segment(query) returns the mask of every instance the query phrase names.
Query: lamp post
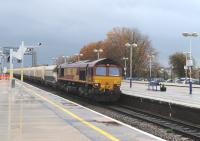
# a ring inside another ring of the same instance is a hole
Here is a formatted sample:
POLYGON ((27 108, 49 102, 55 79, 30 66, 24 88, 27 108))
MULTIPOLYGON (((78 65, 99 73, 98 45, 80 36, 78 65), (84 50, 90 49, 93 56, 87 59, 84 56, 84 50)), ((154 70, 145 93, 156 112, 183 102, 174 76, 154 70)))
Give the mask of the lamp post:
POLYGON ((125 62, 129 59, 127 57, 123 57, 122 60, 124 60, 124 76, 126 79, 127 69, 127 62, 125 62))
POLYGON ((78 61, 80 61, 80 57, 84 55, 82 54, 76 53, 78 54, 74 54, 77 56, 78 61))
POLYGON ((189 83, 189 93, 192 94, 192 68, 193 64, 192 57, 192 51, 191 38, 193 37, 197 37, 198 35, 198 33, 197 32, 193 32, 189 33, 190 32, 185 32, 181 34, 185 37, 189 37, 189 60, 188 58, 186 65, 187 63, 187 67, 189 67, 189 72, 190 70, 189 76, 190 74, 189 83))
POLYGON ((104 52, 103 51, 103 49, 96 49, 92 50, 96 53, 97 53, 97 59, 101 58, 100 57, 100 53, 104 52))
POLYGON ((200 84, 200 66, 198 67, 199 75, 199 86, 200 84))
POLYGON ((173 77, 172 75, 173 73, 173 66, 171 66, 171 80, 173 84, 173 79, 172 81, 173 77))
POLYGON ((185 80, 187 80, 187 73, 188 67, 187 62, 188 58, 187 60, 188 56, 188 52, 183 52, 185 55, 186 59, 186 63, 184 67, 185 73, 185 80))
POLYGON ((3 73, 4 61, 4 55, 2 50, 0 50, 0 57, 1 69, 0 67, 1 73, 3 73))
POLYGON ((152 74, 152 60, 154 57, 154 55, 148 55, 149 59, 149 82, 151 82, 152 74))
POLYGON ((67 58, 68 60, 69 56, 61 56, 65 59, 64 60, 65 65, 67 62, 67 58))
POLYGON ((163 81, 165 81, 165 68, 161 68, 161 70, 160 70, 162 74, 163 78, 163 81))
POLYGON ((4 66, 5 58, 6 57, 2 50, 0 50, 0 62, 1 60, 0 64, 1 62, 1 68, 0 68, 2 76, 4 76, 2 78, 4 79, 5 78, 4 75, 7 71, 7 67, 4 66))
POLYGON ((200 84, 200 66, 197 67, 198 71, 198 80, 199 78, 198 82, 199 86, 200 84))
POLYGON ((132 86, 132 54, 133 48, 136 48, 137 46, 137 44, 136 43, 130 44, 131 43, 126 43, 125 45, 126 47, 130 47, 130 89, 132 86))

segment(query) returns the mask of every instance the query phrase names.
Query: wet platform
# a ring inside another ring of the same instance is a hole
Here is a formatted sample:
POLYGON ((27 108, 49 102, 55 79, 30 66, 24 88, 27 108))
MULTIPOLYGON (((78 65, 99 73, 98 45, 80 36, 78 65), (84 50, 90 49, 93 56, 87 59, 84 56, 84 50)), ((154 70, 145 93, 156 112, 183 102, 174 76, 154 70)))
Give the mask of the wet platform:
POLYGON ((28 84, 17 81, 15 88, 10 88, 9 81, 1 80, 0 83, 0 89, 1 87, 0 96, 0 139, 3 141, 64 141, 68 140, 79 141, 117 141, 121 140, 126 141, 144 141, 163 140, 159 138, 147 133, 137 129, 100 114, 86 108, 77 104, 45 91, 35 87, 28 84))
POLYGON ((165 92, 148 90, 148 84, 137 82, 133 83, 132 88, 130 88, 130 85, 128 81, 125 82, 123 82, 121 87, 122 93, 126 94, 127 95, 132 95, 137 97, 141 97, 155 100, 162 101, 179 105, 195 108, 200 108, 200 88, 193 88, 193 90, 192 94, 189 94, 189 88, 187 87, 168 86, 167 87, 167 91, 165 92))

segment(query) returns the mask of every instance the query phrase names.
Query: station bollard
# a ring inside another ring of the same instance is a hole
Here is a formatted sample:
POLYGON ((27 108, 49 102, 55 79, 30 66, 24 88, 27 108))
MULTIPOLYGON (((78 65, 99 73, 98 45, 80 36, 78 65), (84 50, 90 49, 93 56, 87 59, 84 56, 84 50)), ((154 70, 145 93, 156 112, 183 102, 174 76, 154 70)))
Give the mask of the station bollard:
POLYGON ((11 88, 15 88, 15 79, 13 77, 11 80, 11 88))
POLYGON ((192 81, 190 81, 189 84, 189 94, 192 94, 192 81))

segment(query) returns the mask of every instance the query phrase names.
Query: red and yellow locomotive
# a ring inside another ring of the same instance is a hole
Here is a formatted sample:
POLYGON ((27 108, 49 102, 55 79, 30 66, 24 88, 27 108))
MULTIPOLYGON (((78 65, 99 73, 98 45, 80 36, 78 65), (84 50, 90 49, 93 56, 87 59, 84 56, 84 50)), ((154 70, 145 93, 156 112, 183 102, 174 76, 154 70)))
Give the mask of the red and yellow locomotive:
POLYGON ((122 72, 121 68, 118 63, 110 59, 104 58, 105 59, 101 59, 90 62, 91 61, 81 61, 70 64, 63 64, 59 66, 58 67, 58 82, 61 87, 62 85, 64 89, 68 91, 72 91, 77 92, 81 95, 94 99, 96 101, 115 101, 119 99, 120 95, 120 88, 122 77, 122 72))

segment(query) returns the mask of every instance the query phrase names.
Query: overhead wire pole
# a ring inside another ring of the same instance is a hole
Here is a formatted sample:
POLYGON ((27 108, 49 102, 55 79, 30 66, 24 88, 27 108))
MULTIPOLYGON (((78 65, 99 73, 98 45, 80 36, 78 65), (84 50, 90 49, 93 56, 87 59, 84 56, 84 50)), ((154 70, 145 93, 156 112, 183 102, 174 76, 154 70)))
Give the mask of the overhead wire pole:
POLYGON ((21 81, 23 81, 23 74, 24 68, 23 70, 24 62, 24 55, 28 48, 29 49, 33 49, 33 48, 41 46, 41 43, 38 44, 38 46, 26 46, 24 45, 24 41, 22 41, 20 46, 18 50, 16 51, 18 52, 11 52, 13 53, 9 56, 13 57, 13 56, 19 60, 21 60, 21 81))

